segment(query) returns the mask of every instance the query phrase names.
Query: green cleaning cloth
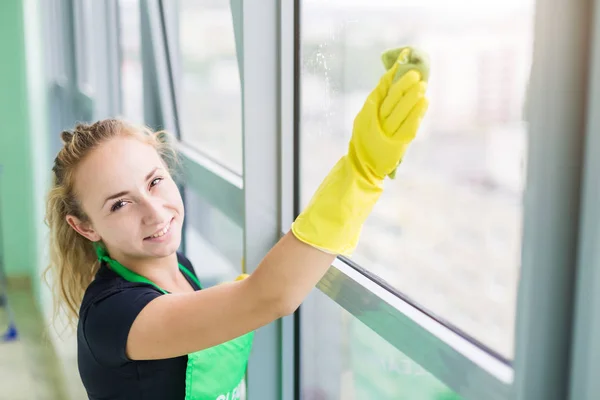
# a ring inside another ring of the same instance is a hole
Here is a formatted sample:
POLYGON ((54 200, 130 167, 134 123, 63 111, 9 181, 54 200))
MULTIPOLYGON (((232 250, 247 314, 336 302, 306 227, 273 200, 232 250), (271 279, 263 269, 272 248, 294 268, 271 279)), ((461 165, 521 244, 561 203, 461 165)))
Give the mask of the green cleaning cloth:
POLYGON ((388 70, 393 66, 395 62, 399 62, 400 66, 393 81, 395 81, 408 71, 412 69, 417 69, 421 74, 424 81, 428 81, 429 77, 430 67, 429 59, 426 53, 419 49, 412 47, 401 47, 399 48, 391 49, 384 52, 381 57, 384 67, 388 70))
MULTIPOLYGON (((407 72, 412 69, 418 70, 421 74, 424 81, 428 81, 430 70, 430 63, 427 54, 421 50, 413 47, 400 47, 385 51, 381 57, 384 66, 388 71, 398 61, 399 67, 394 79, 394 83, 396 81, 407 72)), ((388 176, 392 179, 394 179, 396 174, 396 168, 388 176)))

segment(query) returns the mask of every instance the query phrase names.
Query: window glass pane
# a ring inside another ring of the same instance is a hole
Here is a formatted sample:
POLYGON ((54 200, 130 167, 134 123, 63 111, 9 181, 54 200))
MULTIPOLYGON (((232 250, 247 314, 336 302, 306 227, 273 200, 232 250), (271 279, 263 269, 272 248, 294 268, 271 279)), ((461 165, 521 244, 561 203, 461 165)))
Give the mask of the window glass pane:
POLYGON ((204 287, 209 287, 222 282, 234 280, 241 272, 241 266, 243 255, 243 230, 219 210, 210 206, 204 199, 192 190, 188 189, 185 192, 185 245, 186 255, 193 265, 199 279, 204 287))
POLYGON ((240 175, 242 171, 242 124, 241 91, 230 2, 226 0, 179 0, 179 44, 181 55, 181 74, 179 107, 182 128, 181 139, 240 175))
POLYGON ((406 1, 332 1, 304 0, 301 9, 301 201, 305 206, 324 176, 346 150, 355 115, 383 72, 380 56, 385 49, 408 44, 420 47, 430 54, 432 69, 428 91, 431 107, 394 181, 387 180, 385 192, 366 223, 354 260, 422 306, 508 358, 513 354, 513 333, 516 292, 520 261, 522 200, 527 132, 522 113, 532 51, 533 1, 499 0, 482 2, 406 1))
POLYGON ((140 7, 139 0, 119 0, 119 25, 120 32, 119 37, 121 52, 121 91, 122 115, 127 119, 136 123, 144 123, 143 84, 142 66, 141 55, 141 42, 140 7))
POLYGON ((460 397, 429 373, 321 292, 315 289, 305 301, 301 307, 301 400, 343 399, 414 400, 460 400, 460 397))

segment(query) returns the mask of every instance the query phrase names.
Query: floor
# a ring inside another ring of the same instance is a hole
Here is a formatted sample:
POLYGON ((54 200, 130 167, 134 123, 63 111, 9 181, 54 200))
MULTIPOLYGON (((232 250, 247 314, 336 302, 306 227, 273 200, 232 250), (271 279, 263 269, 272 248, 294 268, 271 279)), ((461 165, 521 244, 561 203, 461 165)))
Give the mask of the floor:
MULTIPOLYGON (((62 357, 58 357, 56 352, 52 346, 40 314, 35 305, 31 290, 26 287, 12 287, 8 289, 8 305, 12 311, 18 334, 17 339, 12 341, 0 340, 0 400, 71 400, 87 398, 82 390, 77 372, 75 358, 72 350, 74 344, 72 339, 65 340, 57 347, 62 357)), ((9 312, 6 306, 0 304, 0 336, 4 335, 9 324, 9 312)))

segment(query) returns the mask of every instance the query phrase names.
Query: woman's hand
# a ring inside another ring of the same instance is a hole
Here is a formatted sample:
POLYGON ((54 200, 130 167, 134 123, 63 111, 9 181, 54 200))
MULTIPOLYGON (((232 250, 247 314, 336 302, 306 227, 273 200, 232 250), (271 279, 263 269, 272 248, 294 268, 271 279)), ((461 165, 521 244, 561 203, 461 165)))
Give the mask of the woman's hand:
POLYGON ((398 62, 383 75, 378 85, 368 97, 363 107, 356 117, 348 153, 358 170, 371 180, 383 180, 385 176, 393 173, 403 157, 409 145, 415 137, 421 122, 428 107, 428 101, 425 95, 427 84, 422 78, 422 74, 417 70, 410 70, 393 83, 393 79, 400 66, 398 62))
POLYGON ((403 75, 397 76, 398 69, 407 65, 396 62, 383 76, 377 86, 366 99, 363 107, 355 119, 348 153, 338 161, 316 191, 308 205, 292 224, 292 231, 299 240, 321 250, 334 254, 350 255, 357 245, 363 224, 383 191, 383 181, 386 175, 392 175, 405 154, 408 146, 415 136, 428 105, 428 101, 425 97, 426 83, 422 79, 422 74, 416 70, 407 70, 403 75))

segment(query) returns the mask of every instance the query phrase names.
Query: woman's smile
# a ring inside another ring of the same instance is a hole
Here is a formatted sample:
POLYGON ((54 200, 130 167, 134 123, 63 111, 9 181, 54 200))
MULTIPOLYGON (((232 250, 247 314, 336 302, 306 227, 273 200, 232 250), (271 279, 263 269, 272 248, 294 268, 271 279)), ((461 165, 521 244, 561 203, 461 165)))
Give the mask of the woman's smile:
POLYGON ((174 220, 174 216, 165 226, 157 231, 152 235, 145 238, 144 241, 153 242, 157 243, 166 241, 167 240, 171 237, 171 226, 174 220))

